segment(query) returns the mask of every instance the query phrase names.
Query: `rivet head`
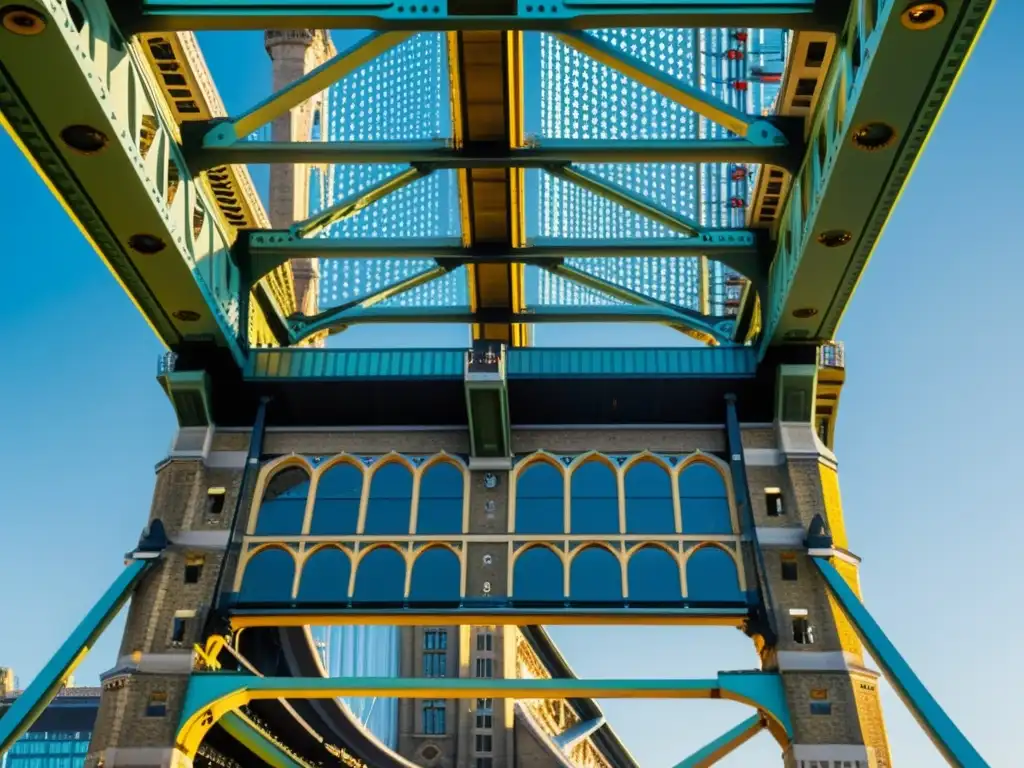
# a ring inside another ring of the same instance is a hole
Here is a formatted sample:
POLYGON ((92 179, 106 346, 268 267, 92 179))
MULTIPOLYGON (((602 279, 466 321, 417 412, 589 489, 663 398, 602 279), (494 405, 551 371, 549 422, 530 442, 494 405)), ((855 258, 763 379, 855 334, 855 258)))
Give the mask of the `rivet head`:
POLYGON ((61 140, 70 148, 83 155, 93 155, 103 150, 108 145, 109 140, 105 133, 98 129, 87 125, 69 125, 60 132, 61 140))
POLYGON ((946 13, 946 8, 944 3, 937 0, 932 2, 913 2, 901 14, 901 23, 908 29, 915 31, 923 31, 933 28, 938 25, 944 20, 946 13))
POLYGON ((820 244, 828 248, 834 248, 842 246, 849 243, 852 239, 852 235, 849 231, 843 230, 829 230, 818 235, 817 240, 820 244))
POLYGON ((47 27, 46 17, 34 9, 18 5, 11 5, 0 8, 0 22, 5 30, 20 36, 34 36, 43 32, 47 27))
POLYGON ((865 151, 874 151, 884 149, 892 144, 896 135, 894 128, 882 122, 870 122, 853 132, 852 140, 855 147, 865 151))
POLYGON ((161 251, 166 247, 166 243, 160 238, 156 236, 145 233, 132 235, 128 240, 128 244, 131 249, 143 255, 152 255, 161 251))

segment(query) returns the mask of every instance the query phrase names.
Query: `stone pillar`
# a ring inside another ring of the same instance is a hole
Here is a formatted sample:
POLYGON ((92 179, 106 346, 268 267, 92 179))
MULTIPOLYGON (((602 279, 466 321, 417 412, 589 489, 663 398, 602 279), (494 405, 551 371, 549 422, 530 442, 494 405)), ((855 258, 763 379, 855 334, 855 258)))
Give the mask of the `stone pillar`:
POLYGON ((878 690, 878 673, 866 667, 860 640, 829 594, 824 581, 808 557, 804 542, 808 526, 817 513, 826 518, 832 529, 840 561, 837 567, 858 593, 858 558, 848 551, 839 492, 837 467, 834 455, 820 441, 809 423, 777 423, 775 448, 750 446, 744 434, 750 496, 764 559, 778 633, 777 645, 761 649, 764 667, 778 669, 782 675, 795 734, 794 744, 786 753, 786 766, 806 768, 815 762, 834 761, 857 768, 889 768, 891 761, 878 690))
POLYGON ((191 760, 174 748, 185 693, 194 663, 194 644, 203 642, 203 629, 215 596, 218 573, 226 549, 233 508, 241 485, 241 463, 235 468, 211 468, 203 456, 171 458, 158 466, 154 499, 149 519, 161 518, 172 545, 144 579, 132 599, 116 666, 102 676, 103 693, 86 766, 93 767, 172 768, 191 765, 191 760))
MULTIPOLYGON (((329 59, 335 52, 326 30, 270 30, 265 33, 265 47, 272 61, 272 87, 275 94, 329 59)), ((303 164, 275 164, 270 167, 270 202, 268 214, 273 228, 286 228, 310 215, 310 166, 303 164)), ((310 142, 315 115, 319 112, 323 121, 324 94, 318 94, 272 122, 271 137, 274 142, 310 142)), ((291 260, 298 310, 312 314, 318 309, 319 271, 316 259, 294 259, 291 260)))

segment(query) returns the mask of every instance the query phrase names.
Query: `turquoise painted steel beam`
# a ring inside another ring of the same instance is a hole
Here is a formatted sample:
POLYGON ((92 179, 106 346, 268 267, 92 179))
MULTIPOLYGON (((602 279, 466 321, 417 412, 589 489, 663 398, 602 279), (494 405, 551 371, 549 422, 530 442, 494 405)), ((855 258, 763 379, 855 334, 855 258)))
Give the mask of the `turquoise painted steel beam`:
POLYGON ((313 768, 310 764, 298 758, 286 751, 266 735, 248 718, 237 712, 228 712, 217 722, 225 731, 264 763, 271 768, 313 768))
MULTIPOLYGON (((817 91, 815 111, 807 120, 807 151, 776 219, 777 236, 768 303, 763 303, 759 353, 762 357, 773 344, 831 342, 874 249, 989 16, 995 0, 945 0, 940 23, 915 25, 904 13, 907 3, 855 0, 827 71, 817 91)), ((769 183, 763 175, 757 184, 769 183)))
POLYGON ((155 519, 143 534, 135 550, 126 556, 126 566, 31 683, 0 719, 0 758, 27 731, 52 700, 112 620, 131 596, 139 582, 160 556, 168 544, 161 521, 155 519))
POLYGON ((256 280, 291 258, 361 259, 388 258, 432 259, 440 263, 549 263, 574 258, 618 258, 625 257, 650 258, 706 256, 725 265, 748 278, 755 285, 767 285, 768 256, 764 253, 759 232, 750 230, 710 229, 693 238, 613 239, 534 238, 523 248, 493 247, 482 244, 466 249, 458 238, 301 238, 285 230, 260 230, 246 233, 249 267, 256 280))
MULTIPOLYGON (((319 164, 406 164, 433 169, 467 169, 538 168, 575 163, 723 163, 766 164, 795 171, 803 157, 802 148, 760 146, 745 139, 727 139, 604 141, 543 140, 539 144, 517 149, 495 142, 476 142, 453 148, 451 140, 357 142, 320 142, 229 141, 223 137, 232 129, 230 124, 210 122, 202 146, 190 147, 186 139, 184 152, 190 168, 196 172, 224 165, 288 163, 319 164)), ((233 135, 240 130, 236 125, 233 135)))
POLYGON ((711 316, 686 308, 673 305, 613 283, 595 276, 577 268, 562 264, 555 264, 542 267, 548 272, 586 287, 638 307, 663 310, 679 319, 672 325, 682 330, 695 331, 710 336, 717 344, 730 344, 735 320, 730 317, 718 317, 713 323, 711 316))
MULTIPOLYGON (((617 47, 584 32, 564 32, 556 35, 561 42, 651 89, 665 97, 723 127, 759 146, 787 147, 789 143, 785 134, 770 121, 760 117, 751 116, 733 107, 699 87, 690 85, 678 78, 663 72, 641 60, 625 53, 617 47)), ((739 25, 727 24, 732 27, 739 25)))
POLYGON ((708 768, 739 747, 765 728, 764 717, 759 712, 737 725, 697 751, 675 766, 675 768, 708 768))
POLYGON ((483 5, 476 16, 463 13, 465 8, 450 9, 448 0, 437 0, 413 15, 402 5, 387 1, 373 6, 351 0, 300 2, 285 0, 136 0, 136 13, 125 21, 133 32, 154 31, 300 29, 311 28, 425 31, 507 30, 562 30, 637 26, 650 27, 749 27, 753 28, 836 31, 836 20, 823 3, 807 0, 720 0, 713 2, 622 0, 613 4, 592 0, 542 7, 528 0, 517 0, 514 12, 503 14, 483 5))
POLYGON ((735 319, 730 316, 708 316, 700 323, 687 314, 660 306, 643 306, 614 305, 603 307, 550 307, 518 313, 500 309, 479 309, 475 312, 466 307, 352 307, 321 322, 319 328, 328 327, 376 324, 435 323, 441 324, 514 322, 519 323, 642 323, 653 322, 694 328, 723 339, 722 343, 729 344, 731 324, 735 319))
POLYGON ((880 667, 886 678, 950 765, 959 768, 988 768, 988 764, 948 716, 910 667, 830 560, 831 549, 820 555, 812 548, 809 553, 831 592, 872 657, 880 667))
POLYGON ((332 224, 353 216, 392 193, 408 185, 430 173, 430 171, 417 168, 410 168, 394 174, 368 189, 363 190, 292 226, 288 231, 297 238, 307 238, 316 234, 332 224))
POLYGON ((204 712, 215 709, 218 702, 240 706, 252 700, 275 699, 321 699, 351 696, 394 698, 449 698, 470 699, 484 697, 521 699, 571 698, 677 699, 686 698, 724 698, 745 703, 758 709, 771 719, 781 740, 792 738, 792 731, 780 676, 775 672, 745 671, 741 672, 721 672, 711 679, 661 679, 657 680, 556 678, 552 679, 440 678, 306 678, 259 677, 231 672, 195 672, 190 678, 180 722, 185 725, 204 712))
MULTIPOLYGON (((409 39, 413 33, 386 32, 373 34, 350 47, 272 95, 238 117, 231 118, 212 127, 206 135, 203 142, 204 147, 226 147, 245 138, 254 131, 288 112, 387 51, 409 39)), ((300 161, 275 161, 280 162, 304 162, 300 161)), ((244 142, 251 146, 253 142, 244 142)))
POLYGON ((552 740, 558 748, 565 752, 569 750, 578 743, 588 737, 604 725, 606 721, 603 715, 587 721, 580 722, 556 735, 552 736, 552 740))
POLYGON ((377 304, 437 279, 449 273, 453 267, 443 266, 436 266, 424 270, 405 279, 384 287, 360 298, 321 312, 313 316, 295 316, 289 318, 290 328, 290 344, 295 344, 322 330, 327 330, 331 333, 341 332, 351 323, 348 318, 370 308, 377 304))
POLYGON ((683 234, 693 236, 701 234, 702 228, 697 222, 670 210, 654 201, 634 193, 618 185, 600 178, 591 172, 570 166, 550 166, 544 169, 550 174, 567 181, 607 199, 627 209, 683 234))

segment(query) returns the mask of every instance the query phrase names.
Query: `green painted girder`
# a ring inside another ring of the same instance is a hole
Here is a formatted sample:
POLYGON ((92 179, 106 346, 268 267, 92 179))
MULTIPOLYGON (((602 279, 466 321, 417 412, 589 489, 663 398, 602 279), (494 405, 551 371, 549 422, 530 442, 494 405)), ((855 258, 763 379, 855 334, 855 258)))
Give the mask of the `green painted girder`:
MULTIPOLYGON (((378 324, 434 323, 441 324, 476 323, 604 323, 655 322, 693 329, 712 335, 723 343, 729 344, 735 318, 728 316, 702 316, 687 310, 651 305, 613 305, 602 307, 547 307, 520 313, 511 312, 505 309, 479 309, 475 312, 466 307, 352 307, 336 314, 322 313, 330 316, 328 320, 319 320, 318 331, 326 328, 338 330, 339 326, 378 324)), ((303 329, 302 333, 308 335, 314 332, 303 329)))
POLYGON ((723 0, 699 2, 688 0, 620 0, 612 4, 601 0, 576 0, 572 3, 540 5, 530 0, 517 0, 508 4, 467 4, 458 0, 438 0, 411 12, 411 6, 399 0, 383 0, 372 6, 357 0, 161 0, 134 0, 126 16, 134 31, 303 29, 310 28, 434 31, 493 30, 564 30, 617 27, 740 27, 835 31, 837 24, 833 8, 844 3, 830 0, 723 0))
MULTIPOLYGON (((511 378, 593 378, 616 377, 643 378, 749 378, 755 375, 757 367, 756 350, 745 346, 718 347, 615 349, 583 348, 513 348, 505 352, 506 377, 511 378)), ((418 379, 464 380, 466 352, 460 349, 422 349, 362 350, 295 348, 291 349, 254 349, 244 371, 245 379, 285 381, 292 380, 418 379)))
POLYGON ((464 248, 460 238, 301 238, 287 230, 259 230, 242 233, 236 257, 248 266, 255 280, 293 258, 359 259, 394 258, 432 259, 440 263, 458 264, 479 263, 525 263, 543 264, 558 263, 571 258, 662 257, 706 257, 720 262, 754 282, 766 282, 769 256, 765 252, 765 233, 751 230, 710 229, 690 238, 609 239, 533 238, 524 248, 492 247, 485 245, 464 248))
MULTIPOLYGON (((18 5, 39 14, 46 27, 35 35, 16 35, 0 27, 0 121, 33 164, 162 341, 172 348, 190 340, 210 341, 229 350, 240 365, 245 361, 248 319, 246 313, 247 282, 229 252, 232 234, 224 227, 212 195, 190 175, 147 65, 119 32, 104 2, 88 2, 89 24, 69 15, 65 4, 25 0, 18 5), (97 140, 93 147, 80 142, 89 138, 97 140), (87 150, 72 149, 68 140, 87 150)), ((260 297, 261 305, 281 314, 270 294, 260 297)))
POLYGON ((248 718, 238 712, 228 712, 217 723, 233 738, 246 748, 264 764, 273 768, 312 768, 312 765, 285 750, 248 718))
POLYGON ((246 674, 218 672, 200 672, 191 674, 180 721, 184 726, 202 713, 217 710, 218 702, 227 701, 235 694, 245 692, 250 699, 283 698, 332 698, 351 695, 416 698, 476 698, 480 697, 541 699, 553 696, 575 698, 725 698, 741 701, 757 708, 771 718, 785 737, 792 738, 792 728, 781 677, 775 672, 742 671, 718 673, 717 677, 708 679, 661 679, 657 680, 605 679, 594 680, 570 678, 545 679, 417 678, 306 678, 258 677, 246 674))
POLYGON ((761 355, 769 346, 794 341, 831 340, 881 233, 983 27, 995 0, 945 0, 942 21, 927 29, 914 28, 904 16, 904 3, 855 0, 807 128, 808 150, 777 221, 777 250, 772 262, 769 299, 762 304, 761 355))
MULTIPOLYGON (((709 163, 768 164, 796 172, 803 155, 803 148, 798 146, 760 146, 745 139, 700 139, 616 141, 582 141, 547 139, 529 147, 514 149, 497 142, 467 143, 456 149, 449 139, 416 141, 344 142, 304 142, 236 141, 222 145, 193 146, 185 136, 185 156, 193 172, 231 164, 302 163, 309 164, 408 164, 427 169, 541 168, 576 163, 620 164, 625 163, 709 163)), ((188 133, 212 129, 218 123, 205 123, 188 133)))

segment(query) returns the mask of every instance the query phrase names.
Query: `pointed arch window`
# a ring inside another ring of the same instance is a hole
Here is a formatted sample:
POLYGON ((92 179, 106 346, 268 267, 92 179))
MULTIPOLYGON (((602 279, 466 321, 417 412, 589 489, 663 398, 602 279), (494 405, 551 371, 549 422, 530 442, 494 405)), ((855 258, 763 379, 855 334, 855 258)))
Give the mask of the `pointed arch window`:
POLYGON ((378 467, 372 476, 369 493, 364 530, 365 535, 409 535, 410 526, 413 480, 412 471, 401 461, 391 461, 378 467))
POLYGON ((310 476, 304 468, 293 466, 288 466, 274 473, 267 484, 258 512, 254 535, 278 536, 301 535, 310 486, 310 476))
POLYGON ((626 532, 632 534, 641 534, 654 535, 675 533, 675 514, 672 493, 672 479, 666 468, 652 460, 641 460, 627 468, 624 480, 626 514, 626 532))
POLYGON ((571 534, 616 534, 620 533, 618 487, 615 471, 606 462, 595 458, 586 461, 575 469, 571 476, 571 497, 570 530, 571 534))
POLYGON ((564 483, 563 476, 559 468, 544 460, 537 460, 527 466, 518 476, 516 484, 516 498, 515 531, 522 534, 564 534, 564 483))
POLYGON ((683 534, 729 534, 734 532, 730 510, 726 482, 724 477, 717 467, 705 461, 695 461, 683 467, 679 479, 679 488, 683 534))

